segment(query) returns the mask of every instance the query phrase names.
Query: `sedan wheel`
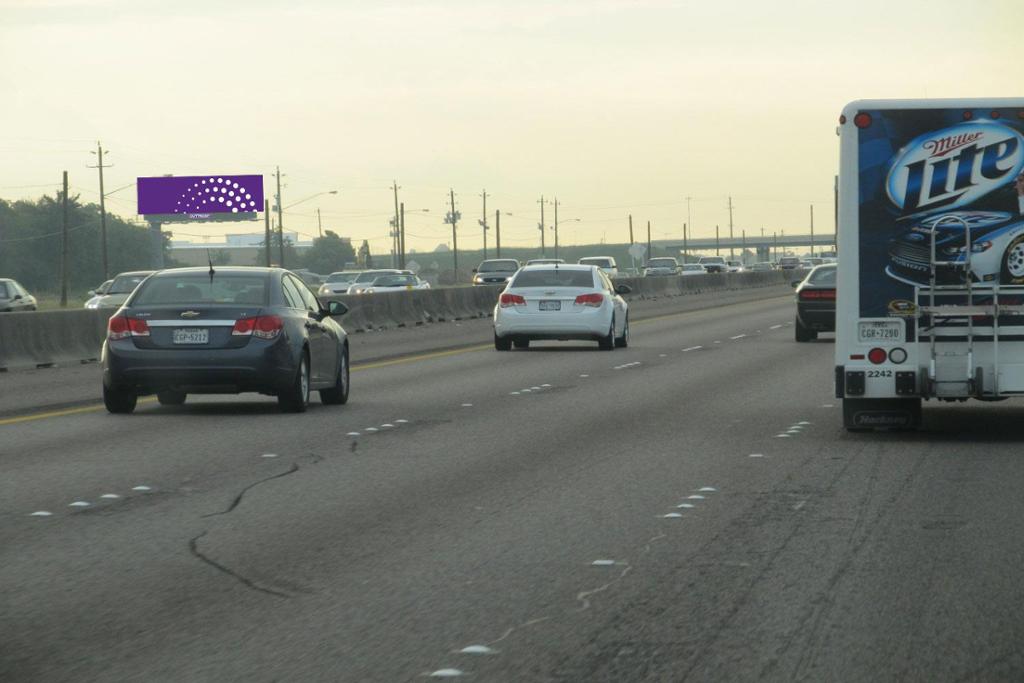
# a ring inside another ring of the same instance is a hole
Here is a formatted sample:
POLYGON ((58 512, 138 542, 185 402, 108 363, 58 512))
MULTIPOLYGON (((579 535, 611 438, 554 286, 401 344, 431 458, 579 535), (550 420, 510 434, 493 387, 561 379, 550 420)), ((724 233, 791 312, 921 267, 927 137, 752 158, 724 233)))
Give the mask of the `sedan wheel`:
POLYGON ((308 406, 309 398, 309 363, 307 355, 304 353, 301 358, 299 367, 294 381, 291 387, 279 394, 278 399, 280 407, 287 412, 305 412, 308 406))
POLYGON ((601 350, 606 350, 610 351, 614 349, 616 345, 615 338, 615 321, 613 316, 611 323, 610 328, 606 336, 600 339, 598 343, 601 350))
POLYGON ((321 403, 328 405, 341 405, 347 403, 349 395, 350 385, 350 377, 349 358, 348 347, 343 349, 339 362, 338 373, 335 386, 329 389, 320 390, 321 403))
POLYGON ((110 413, 115 414, 129 414, 133 412, 137 403, 137 395, 134 391, 109 388, 103 385, 103 397, 105 406, 110 413))
POLYGON ((622 336, 616 339, 615 343, 616 347, 623 348, 628 347, 630 332, 628 314, 625 322, 622 336))

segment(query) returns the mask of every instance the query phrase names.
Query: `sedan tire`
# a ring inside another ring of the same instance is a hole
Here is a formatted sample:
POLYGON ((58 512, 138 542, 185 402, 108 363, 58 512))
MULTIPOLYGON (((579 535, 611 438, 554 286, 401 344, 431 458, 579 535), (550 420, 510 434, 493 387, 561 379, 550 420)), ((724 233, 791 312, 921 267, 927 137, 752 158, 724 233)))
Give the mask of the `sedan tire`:
POLYGON ((611 351, 615 349, 616 345, 616 341, 614 336, 615 326, 615 321, 613 316, 611 323, 610 328, 606 336, 602 337, 598 342, 599 348, 601 350, 611 351))
POLYGON ((495 334, 494 337, 494 343, 496 351, 510 351, 512 347, 512 340, 508 338, 502 338, 495 334))
POLYGON ((348 402, 350 387, 350 378, 349 355, 348 348, 345 347, 339 360, 338 374, 334 388, 319 390, 321 402, 326 405, 342 405, 348 402))
POLYGON ((513 342, 516 349, 528 349, 530 346, 530 339, 521 339, 513 342))
POLYGON ((280 393, 278 397, 279 405, 283 411, 297 413, 305 412, 309 402, 310 384, 308 355, 303 353, 293 384, 286 390, 280 393))
POLYGON ((630 332, 628 314, 625 322, 622 336, 615 340, 615 346, 619 348, 624 348, 628 347, 630 332))
POLYGON ((795 342, 808 342, 817 339, 817 332, 811 330, 803 325, 798 316, 794 322, 795 336, 795 342))
POLYGON ((129 414, 133 412, 137 404, 137 394, 131 390, 124 390, 109 388, 103 385, 103 397, 105 406, 108 411, 113 414, 129 414))

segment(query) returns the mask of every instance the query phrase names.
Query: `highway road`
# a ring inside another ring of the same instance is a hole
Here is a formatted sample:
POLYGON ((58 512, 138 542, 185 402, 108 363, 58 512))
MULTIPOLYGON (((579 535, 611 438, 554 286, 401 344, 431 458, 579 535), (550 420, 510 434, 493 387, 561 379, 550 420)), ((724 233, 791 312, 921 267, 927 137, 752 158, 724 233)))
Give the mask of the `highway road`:
POLYGON ((452 677, 483 681, 1020 680, 1024 675, 1022 602, 1024 430, 1017 403, 927 406, 921 433, 845 434, 832 391, 833 342, 793 343, 793 298, 770 289, 760 299, 677 313, 665 310, 634 324, 631 348, 602 353, 593 345, 547 343, 505 354, 481 345, 357 363, 349 406, 314 406, 304 415, 281 415, 272 398, 200 397, 177 409, 144 402, 133 416, 111 416, 97 410, 23 412, 0 423, 0 681, 408 681, 452 677))

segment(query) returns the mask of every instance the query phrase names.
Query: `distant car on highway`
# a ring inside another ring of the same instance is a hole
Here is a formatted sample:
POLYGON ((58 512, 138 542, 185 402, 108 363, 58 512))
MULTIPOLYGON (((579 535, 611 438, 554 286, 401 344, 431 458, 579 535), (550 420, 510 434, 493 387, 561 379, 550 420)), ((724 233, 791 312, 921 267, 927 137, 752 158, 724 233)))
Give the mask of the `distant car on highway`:
POLYGON ((182 405, 189 393, 214 394, 253 392, 276 396, 284 411, 305 412, 311 390, 318 390, 323 404, 346 404, 349 394, 349 352, 346 332, 331 316, 344 315, 348 307, 334 300, 324 307, 297 275, 279 268, 232 267, 206 268, 165 269, 146 279, 108 322, 108 334, 102 352, 103 398, 110 413, 132 413, 139 395, 155 393, 162 405, 182 405))
POLYGON ((501 284, 506 284, 511 277, 519 270, 520 264, 518 260, 512 259, 488 259, 481 262, 474 272, 472 283, 476 285, 501 284))
POLYGON ((724 273, 729 271, 729 266, 724 258, 720 256, 701 256, 698 262, 700 265, 704 266, 708 273, 724 273))
POLYGON ((349 294, 361 294, 379 277, 386 275, 402 274, 402 271, 397 269, 377 269, 375 270, 368 270, 360 272, 356 279, 352 281, 347 292, 349 294))
POLYGON ((806 342, 815 339, 818 333, 824 331, 831 332, 835 331, 836 306, 836 279, 837 267, 834 263, 815 266, 799 284, 795 282, 797 307, 795 325, 795 341, 806 342))
POLYGON ((778 261, 778 268, 781 270, 790 270, 799 268, 802 260, 798 257, 792 256, 783 256, 778 261))
POLYGON ((767 272, 774 271, 775 267, 773 263, 765 261, 767 262, 756 262, 750 266, 749 270, 755 272, 767 272))
POLYGON ((745 268, 741 261, 733 260, 726 260, 728 272, 744 272, 745 268))
POLYGON ((648 260, 643 271, 643 277, 670 276, 678 274, 679 269, 679 265, 677 261, 674 257, 657 257, 648 260))
POLYGON ((500 295, 493 316, 495 349, 508 352, 514 344, 517 348, 527 348, 532 340, 584 340, 597 341, 601 349, 606 350, 627 346, 629 341, 628 305, 620 295, 630 293, 631 288, 623 284, 616 286, 598 267, 573 264, 558 266, 527 266, 520 270, 500 295))
POLYGON ((29 311, 36 311, 38 305, 35 297, 30 294, 25 288, 16 281, 12 279, 0 278, 0 312, 29 311))
POLYGON ((147 270, 143 271, 133 271, 117 274, 105 292, 101 294, 97 291, 95 296, 86 301, 84 307, 91 309, 115 309, 122 305, 139 284, 155 271, 147 270))
POLYGON ((377 278, 365 289, 360 293, 367 294, 390 291, 409 291, 421 289, 430 289, 429 283, 419 279, 416 275, 399 273, 395 274, 384 275, 377 278))
POLYGON ((707 273, 705 267, 697 263, 685 263, 680 266, 680 275, 685 276, 702 275, 707 273))
POLYGON ((338 271, 328 275, 325 282, 318 288, 318 296, 325 296, 347 294, 350 286, 360 274, 361 271, 338 271))
POLYGON ((599 267, 610 278, 617 278, 619 273, 616 261, 613 257, 603 256, 594 256, 592 257, 583 257, 578 260, 578 264, 585 265, 593 265, 599 267))
POLYGON ((562 259, 554 258, 539 258, 537 259, 532 259, 527 261, 526 265, 544 265, 563 264, 566 262, 562 259))

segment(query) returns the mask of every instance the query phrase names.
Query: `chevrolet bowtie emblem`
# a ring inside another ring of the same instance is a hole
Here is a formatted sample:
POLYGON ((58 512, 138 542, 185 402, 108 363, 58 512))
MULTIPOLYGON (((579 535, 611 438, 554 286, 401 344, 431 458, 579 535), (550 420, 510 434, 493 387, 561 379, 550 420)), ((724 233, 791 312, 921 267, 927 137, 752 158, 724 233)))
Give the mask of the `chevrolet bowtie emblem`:
POLYGON ((185 318, 195 318, 199 316, 201 312, 195 311, 188 310, 190 311, 185 311, 180 314, 180 317, 185 318))

